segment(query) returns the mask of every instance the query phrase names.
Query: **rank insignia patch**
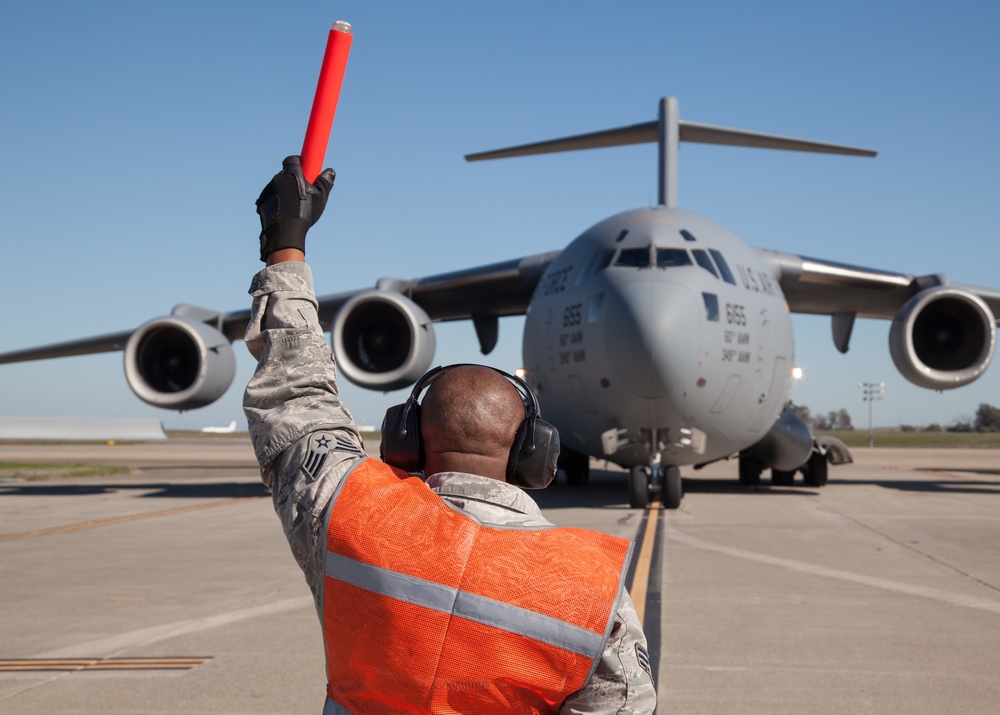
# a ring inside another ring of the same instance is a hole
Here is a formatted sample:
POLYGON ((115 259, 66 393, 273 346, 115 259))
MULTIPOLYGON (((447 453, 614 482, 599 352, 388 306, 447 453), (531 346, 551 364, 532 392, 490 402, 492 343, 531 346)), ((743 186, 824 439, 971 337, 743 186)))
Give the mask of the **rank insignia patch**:
POLYGON ((302 470, 314 479, 320 472, 328 456, 331 451, 344 452, 360 455, 364 452, 355 444, 341 436, 326 432, 314 434, 311 439, 309 452, 302 464, 302 470))
POLYGON ((642 645, 637 643, 635 647, 638 662, 641 668, 652 678, 650 658, 646 649, 642 645))

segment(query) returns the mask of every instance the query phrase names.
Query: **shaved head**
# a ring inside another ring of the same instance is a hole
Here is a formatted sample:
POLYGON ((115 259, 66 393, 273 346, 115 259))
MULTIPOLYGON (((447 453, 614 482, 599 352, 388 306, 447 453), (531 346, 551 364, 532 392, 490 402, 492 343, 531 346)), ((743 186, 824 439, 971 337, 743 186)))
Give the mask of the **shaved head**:
POLYGON ((421 432, 425 457, 425 471, 427 475, 445 471, 461 471, 506 481, 507 464, 517 430, 525 416, 524 404, 520 393, 507 378, 489 367, 469 365, 456 367, 446 372, 431 384, 421 404, 421 432))

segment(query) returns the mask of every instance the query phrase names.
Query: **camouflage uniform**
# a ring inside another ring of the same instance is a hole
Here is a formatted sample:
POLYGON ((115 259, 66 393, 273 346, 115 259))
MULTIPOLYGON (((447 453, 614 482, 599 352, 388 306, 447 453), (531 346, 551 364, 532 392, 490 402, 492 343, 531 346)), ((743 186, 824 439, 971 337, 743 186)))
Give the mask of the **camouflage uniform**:
MULTIPOLYGON (((254 277, 250 291, 254 301, 245 341, 259 365, 245 392, 244 405, 252 440, 264 483, 271 488, 274 505, 293 553, 303 571, 319 608, 323 590, 326 512, 330 499, 347 474, 367 455, 351 414, 341 403, 335 377, 335 363, 320 326, 309 266, 291 262, 267 267, 254 277)), ((627 592, 617 610, 613 630, 598 669, 584 688, 566 699, 560 713, 651 713, 655 706, 655 695, 650 673, 645 637, 627 592)), ((470 474, 440 473, 428 477, 427 484, 444 499, 488 524, 548 525, 536 503, 521 489, 503 482, 470 474)))

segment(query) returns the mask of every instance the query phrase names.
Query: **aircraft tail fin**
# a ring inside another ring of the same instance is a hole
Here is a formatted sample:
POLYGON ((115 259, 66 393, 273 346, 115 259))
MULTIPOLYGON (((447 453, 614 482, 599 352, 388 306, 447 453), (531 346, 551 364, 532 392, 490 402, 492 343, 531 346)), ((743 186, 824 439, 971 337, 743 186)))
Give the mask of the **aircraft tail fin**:
POLYGON ((656 142, 660 143, 660 204, 676 208, 677 164, 677 148, 680 141, 698 143, 872 157, 878 153, 872 150, 680 120, 677 100, 671 96, 661 99, 659 120, 612 129, 466 155, 466 161, 474 161, 656 142))

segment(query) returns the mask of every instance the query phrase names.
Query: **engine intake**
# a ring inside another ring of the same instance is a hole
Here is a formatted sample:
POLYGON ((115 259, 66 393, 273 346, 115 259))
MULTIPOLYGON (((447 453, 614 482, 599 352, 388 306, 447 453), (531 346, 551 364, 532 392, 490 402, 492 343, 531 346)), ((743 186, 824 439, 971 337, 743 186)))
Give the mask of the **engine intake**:
POLYGON ((142 325, 130 337, 125 348, 125 373, 129 386, 140 399, 156 407, 178 410, 194 409, 210 404, 222 396, 231 384, 235 374, 236 360, 229 340, 214 328, 204 323, 175 317, 165 317, 152 320, 142 325))
POLYGON ((342 375, 355 384, 369 389, 392 390, 411 385, 426 372, 433 358, 436 345, 432 322, 423 309, 408 298, 396 292, 381 290, 372 290, 355 295, 343 305, 335 316, 331 330, 331 342, 342 375))
POLYGON ((930 389, 950 389, 966 385, 981 376, 991 362, 995 350, 996 336, 996 320, 988 305, 977 296, 962 290, 945 286, 939 286, 922 291, 909 300, 894 319, 890 331, 889 341, 892 358, 899 372, 913 384, 930 389))

